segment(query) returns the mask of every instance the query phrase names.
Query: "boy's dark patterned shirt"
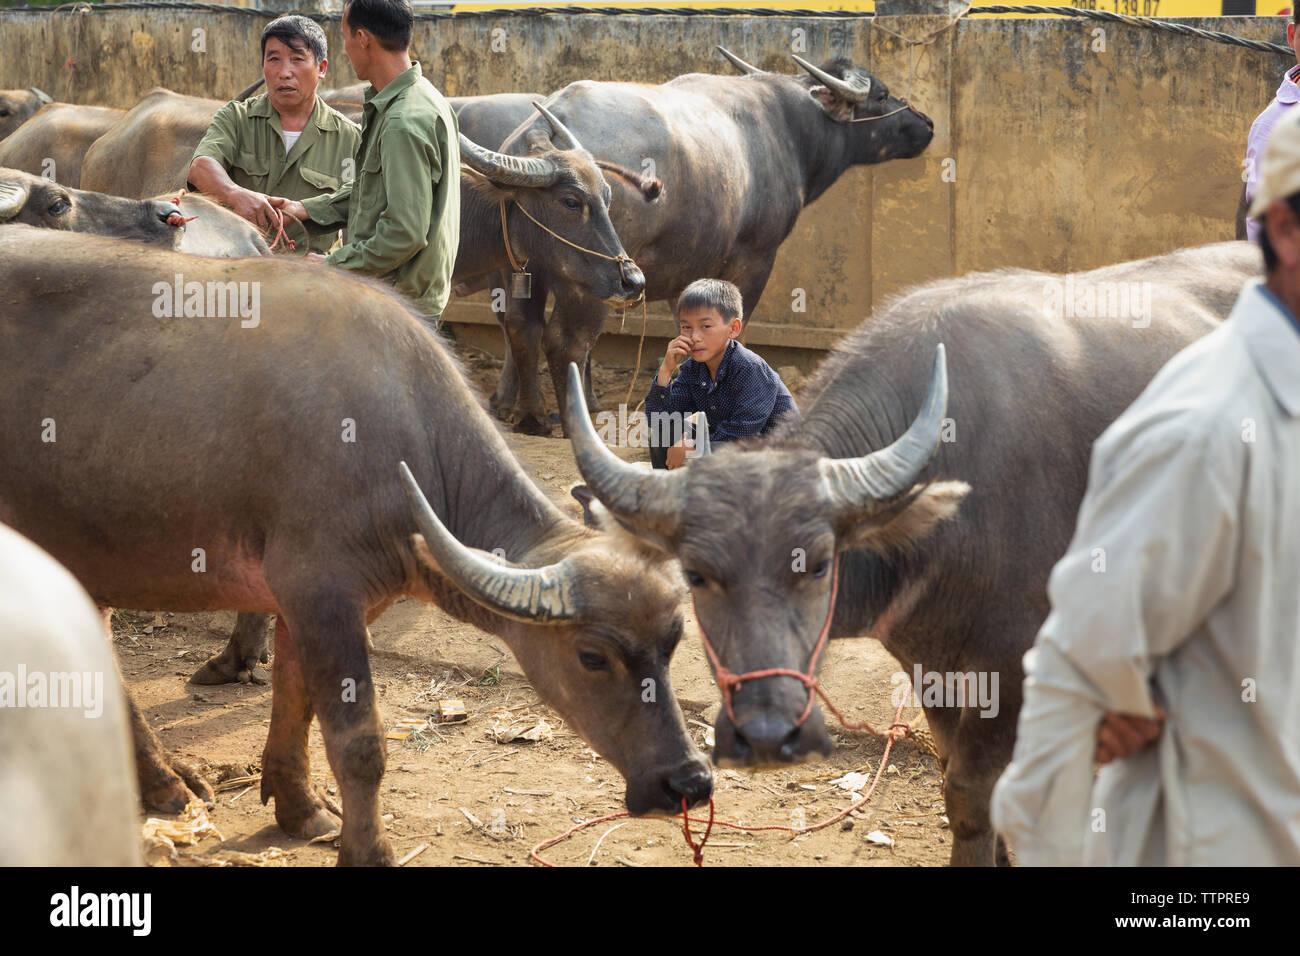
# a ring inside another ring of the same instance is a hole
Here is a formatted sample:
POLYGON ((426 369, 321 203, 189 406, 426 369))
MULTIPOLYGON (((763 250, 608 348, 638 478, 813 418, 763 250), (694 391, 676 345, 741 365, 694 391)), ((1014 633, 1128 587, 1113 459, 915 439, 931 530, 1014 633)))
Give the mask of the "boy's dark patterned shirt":
POLYGON ((702 410, 708 418, 711 442, 721 442, 769 432, 788 411, 798 416, 798 410, 789 391, 774 370, 760 357, 733 339, 729 342, 715 379, 711 379, 706 364, 689 358, 682 363, 675 379, 665 388, 653 380, 645 401, 646 413, 680 412, 685 416, 702 410))

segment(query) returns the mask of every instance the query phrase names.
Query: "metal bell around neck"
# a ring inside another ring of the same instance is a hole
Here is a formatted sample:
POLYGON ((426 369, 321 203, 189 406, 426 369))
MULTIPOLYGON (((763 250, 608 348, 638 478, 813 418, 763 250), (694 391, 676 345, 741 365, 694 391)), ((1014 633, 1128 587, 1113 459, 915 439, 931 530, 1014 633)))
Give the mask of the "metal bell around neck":
POLYGON ((525 271, 518 271, 511 274, 511 295, 513 299, 527 299, 531 298, 531 274, 525 271))

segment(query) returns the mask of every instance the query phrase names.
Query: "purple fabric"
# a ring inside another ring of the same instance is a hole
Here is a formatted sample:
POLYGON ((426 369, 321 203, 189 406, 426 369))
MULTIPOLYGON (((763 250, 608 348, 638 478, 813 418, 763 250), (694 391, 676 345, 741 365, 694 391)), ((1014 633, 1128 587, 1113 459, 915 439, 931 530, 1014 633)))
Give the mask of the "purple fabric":
MULTIPOLYGON (((1300 64, 1286 73, 1273 101, 1255 120, 1249 133, 1246 160, 1246 169, 1248 176, 1246 187, 1247 203, 1252 200, 1255 192, 1258 170, 1270 132, 1277 121, 1286 110, 1300 101, 1300 85, 1296 84, 1300 76, 1300 64)), ((1252 242, 1257 241, 1260 227, 1256 219, 1246 218, 1247 238, 1252 242)))

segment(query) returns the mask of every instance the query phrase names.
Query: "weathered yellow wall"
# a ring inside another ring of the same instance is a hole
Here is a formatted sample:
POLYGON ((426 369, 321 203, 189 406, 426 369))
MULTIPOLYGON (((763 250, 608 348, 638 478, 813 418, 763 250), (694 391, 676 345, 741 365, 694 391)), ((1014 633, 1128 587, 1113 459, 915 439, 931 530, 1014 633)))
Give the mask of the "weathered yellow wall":
MULTIPOLYGON (((907 93, 936 123, 936 138, 926 154, 914 160, 852 170, 803 216, 785 245, 747 338, 751 343, 822 348, 859 323, 875 303, 911 284, 940 276, 1008 266, 1069 271, 1231 237, 1246 135, 1253 117, 1268 103, 1288 62, 1279 56, 1114 24, 1046 18, 967 18, 926 45, 911 45, 868 21, 749 18, 561 16, 418 22, 414 50, 434 84, 449 95, 553 89, 580 78, 660 82, 687 71, 729 72, 713 48, 720 43, 763 68, 793 72, 792 45, 801 42, 810 60, 846 52, 899 94, 907 93), (806 290, 807 312, 792 312, 794 289, 806 290), (504 52, 492 52, 494 30, 504 30, 504 52), (1093 52, 1098 26, 1105 29, 1105 52, 1093 52)), ((155 84, 198 95, 228 97, 258 76, 258 35, 265 17, 235 12, 100 11, 89 14, 0 11, 0 88, 38 85, 59 99, 127 107, 155 84), (204 29, 205 52, 195 51, 194 29, 204 29)), ((1284 17, 1193 19, 1184 23, 1258 39, 1283 40, 1284 17)), ((325 24, 331 45, 331 86, 354 82, 335 22, 325 24)), ((944 21, 927 18, 882 18, 879 25, 907 37, 922 37, 944 21)), ((491 322, 484 300, 455 305, 447 318, 491 322)), ((667 333, 668 312, 663 305, 651 307, 650 334, 667 333)), ((647 342, 647 364, 662 354, 662 342, 647 342)), ((639 331, 639 314, 626 325, 639 331)))

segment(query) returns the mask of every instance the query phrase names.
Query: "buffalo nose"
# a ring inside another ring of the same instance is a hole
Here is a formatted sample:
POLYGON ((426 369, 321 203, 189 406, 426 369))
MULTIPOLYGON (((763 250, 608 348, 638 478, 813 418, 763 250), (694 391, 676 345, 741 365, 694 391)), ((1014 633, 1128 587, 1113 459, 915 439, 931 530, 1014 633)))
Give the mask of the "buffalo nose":
POLYGON ((622 274, 621 288, 628 298, 635 298, 641 295, 645 288, 645 278, 640 268, 633 263, 625 263, 622 274))
POLYGON ((791 721, 768 715, 763 715, 746 722, 736 730, 737 743, 742 751, 747 748, 751 751, 753 758, 760 762, 789 762, 795 760, 800 729, 791 721))
POLYGON ((667 786, 672 796, 675 808, 680 808, 681 799, 685 798, 688 806, 694 806, 708 799, 712 793, 713 783, 712 774, 707 767, 693 766, 680 771, 668 779, 667 786))
POLYGON ((155 210, 157 218, 165 224, 170 224, 169 221, 173 216, 182 217, 182 212, 178 206, 170 202, 155 202, 155 210))

